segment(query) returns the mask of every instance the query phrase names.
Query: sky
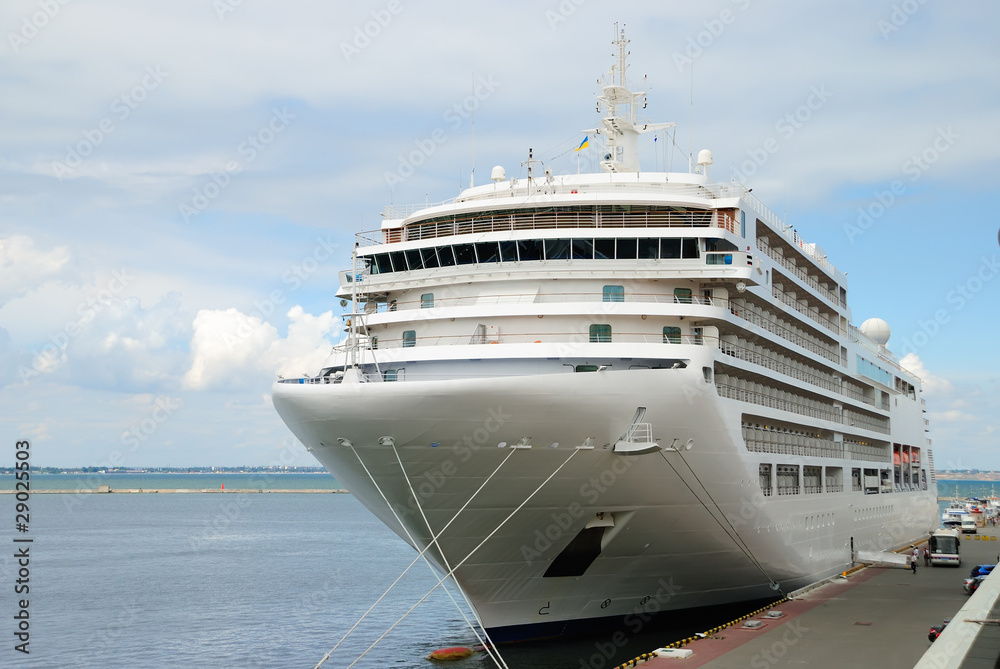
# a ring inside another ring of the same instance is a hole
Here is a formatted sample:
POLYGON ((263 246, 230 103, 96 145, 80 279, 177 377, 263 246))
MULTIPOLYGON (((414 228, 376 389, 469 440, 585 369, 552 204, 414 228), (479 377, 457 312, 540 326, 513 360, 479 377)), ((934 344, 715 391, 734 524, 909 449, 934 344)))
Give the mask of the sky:
POLYGON ((1000 374, 997 370, 1000 220, 989 213, 1000 161, 1000 46, 994 36, 1000 9, 991 3, 859 0, 827 4, 743 0, 605 3, 582 0, 500 3, 377 1, 172 0, 169 4, 114 0, 5 0, 0 8, 0 460, 13 461, 15 440, 30 439, 34 466, 110 466, 315 465, 276 416, 268 394, 276 374, 315 373, 342 331, 336 272, 347 267, 355 232, 378 228, 385 205, 446 201, 471 181, 485 183, 494 164, 516 177, 529 151, 559 174, 592 164, 600 148, 571 152, 596 123, 596 80, 610 68, 615 22, 625 26, 630 43, 629 77, 648 93, 647 119, 678 122, 676 132, 642 144, 643 169, 686 171, 689 150, 712 149, 714 181, 741 180, 847 274, 854 323, 881 316, 893 329, 889 345, 924 382, 937 468, 1000 469, 1000 374))

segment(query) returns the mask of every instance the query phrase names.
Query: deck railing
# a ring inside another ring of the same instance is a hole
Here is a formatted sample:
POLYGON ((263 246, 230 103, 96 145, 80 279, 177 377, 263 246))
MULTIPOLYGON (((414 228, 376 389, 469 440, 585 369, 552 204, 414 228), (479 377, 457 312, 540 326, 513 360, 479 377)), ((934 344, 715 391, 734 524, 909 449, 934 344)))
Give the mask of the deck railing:
POLYGON ((717 210, 695 210, 691 211, 647 211, 625 212, 583 211, 550 211, 546 212, 516 211, 499 214, 483 214, 465 213, 408 224, 404 227, 359 233, 357 241, 361 247, 378 244, 430 239, 460 235, 529 230, 576 229, 639 229, 662 228, 720 228, 737 234, 739 224, 729 212, 717 210))

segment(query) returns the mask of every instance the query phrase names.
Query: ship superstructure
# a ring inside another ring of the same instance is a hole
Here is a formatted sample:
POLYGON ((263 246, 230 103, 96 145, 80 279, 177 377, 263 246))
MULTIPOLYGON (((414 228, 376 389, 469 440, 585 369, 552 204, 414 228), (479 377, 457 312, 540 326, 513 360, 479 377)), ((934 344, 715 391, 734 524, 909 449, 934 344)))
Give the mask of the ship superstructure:
POLYGON ((847 569, 857 550, 893 549, 937 527, 936 487, 918 380, 887 350, 888 327, 876 318, 858 328, 851 324, 846 276, 740 184, 710 182, 708 152, 700 152, 697 172, 640 172, 636 140, 643 130, 672 124, 642 124, 634 114, 640 96, 625 81, 625 36, 619 38, 616 64, 599 97, 604 118, 593 136, 606 144, 600 174, 507 176, 494 167, 491 183, 468 188, 452 201, 432 206, 387 209, 381 230, 358 233, 352 268, 343 272, 338 297, 351 302, 347 339, 317 376, 282 380, 273 387, 274 406, 296 436, 373 513, 455 579, 496 641, 564 633, 581 621, 768 598, 847 569))

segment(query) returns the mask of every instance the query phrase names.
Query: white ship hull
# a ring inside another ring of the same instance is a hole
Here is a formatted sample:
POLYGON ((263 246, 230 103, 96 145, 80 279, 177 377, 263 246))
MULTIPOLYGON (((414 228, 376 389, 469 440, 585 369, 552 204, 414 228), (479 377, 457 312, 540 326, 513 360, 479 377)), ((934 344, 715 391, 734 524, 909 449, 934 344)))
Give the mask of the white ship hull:
POLYGON ((301 442, 384 523, 453 576, 496 641, 572 632, 579 621, 616 621, 630 627, 649 614, 771 598, 849 568, 856 551, 881 551, 908 544, 937 527, 936 488, 919 381, 887 350, 888 325, 877 318, 852 326, 846 275, 740 184, 709 182, 710 151, 699 151, 697 173, 640 172, 637 149, 639 137, 674 125, 640 122, 636 113, 645 98, 625 81, 627 40, 621 35, 615 65, 598 98, 602 119, 578 147, 601 143, 601 174, 533 175, 530 151, 526 178, 508 179, 501 165, 492 169, 490 184, 472 185, 450 203, 386 209, 380 230, 357 233, 351 270, 343 272, 337 296, 352 309, 344 315, 347 339, 317 376, 281 380, 273 386, 274 407, 301 442))
MULTIPOLYGON (((936 525, 937 505, 933 490, 869 496, 852 490, 810 495, 764 496, 757 481, 761 454, 748 452, 741 435, 741 416, 742 402, 719 398, 694 364, 686 369, 638 370, 398 383, 275 385, 275 405, 284 420, 314 455, 390 528, 422 550, 432 536, 420 513, 422 508, 434 534, 455 519, 438 539, 445 558, 434 548, 427 553, 444 572, 462 562, 455 575, 487 628, 504 640, 552 633, 560 624, 583 619, 626 617, 777 596, 849 568, 854 549, 888 549, 930 532, 936 525), (614 517, 614 528, 605 531, 602 550, 581 576, 544 577, 557 555, 597 513, 614 517), (645 406, 655 441, 663 445, 692 443, 691 449, 624 456, 612 451, 639 406, 645 406), (383 435, 390 435, 419 501, 415 501, 391 446, 378 444, 383 435), (384 501, 358 458, 362 459, 396 513, 384 501), (510 450, 528 436, 531 448, 510 450), (477 545, 499 526, 499 530, 474 552, 477 545), (478 495, 472 495, 501 466, 478 495), (542 483, 568 459, 555 477, 542 483), (576 448, 590 440, 594 448, 576 448)), ((777 459, 790 465, 808 458, 784 455, 777 459)))

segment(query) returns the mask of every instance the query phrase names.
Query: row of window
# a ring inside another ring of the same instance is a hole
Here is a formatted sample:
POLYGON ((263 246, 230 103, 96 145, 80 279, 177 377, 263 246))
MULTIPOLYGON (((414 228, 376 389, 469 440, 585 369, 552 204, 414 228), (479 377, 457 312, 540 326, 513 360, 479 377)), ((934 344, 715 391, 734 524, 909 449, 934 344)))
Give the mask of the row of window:
MULTIPOLYGON (((364 256, 372 273, 387 273, 463 265, 509 262, 524 262, 545 260, 638 259, 698 259, 701 253, 699 238, 675 238, 586 238, 531 240, 514 240, 458 244, 393 252, 364 256)), ((734 246, 725 240, 705 238, 706 252, 736 250, 734 246)), ((711 264, 732 264, 732 257, 710 256, 711 264)))
MULTIPOLYGON (((589 328, 589 342, 594 343, 608 343, 612 341, 612 329, 610 324, 591 324, 589 328)), ((672 326, 664 326, 662 330, 663 343, 678 344, 682 343, 681 328, 672 326)), ((402 348, 416 347, 416 330, 407 330, 402 333, 402 348)), ((372 337, 372 348, 377 349, 377 338, 372 337)), ((696 334, 700 334, 700 328, 696 328, 696 334)), ((696 343, 700 343, 700 337, 696 337, 696 343)))
MULTIPOLYGON (((602 291, 602 302, 616 302, 620 303, 625 301, 625 290, 623 286, 617 285, 604 285, 602 291)), ((687 288, 675 288, 673 292, 674 294, 674 302, 682 304, 692 304, 692 290, 687 288)), ((420 309, 428 309, 434 307, 434 293, 423 293, 420 298, 420 309)), ((396 311, 397 304, 395 300, 389 302, 389 311, 396 311)))

